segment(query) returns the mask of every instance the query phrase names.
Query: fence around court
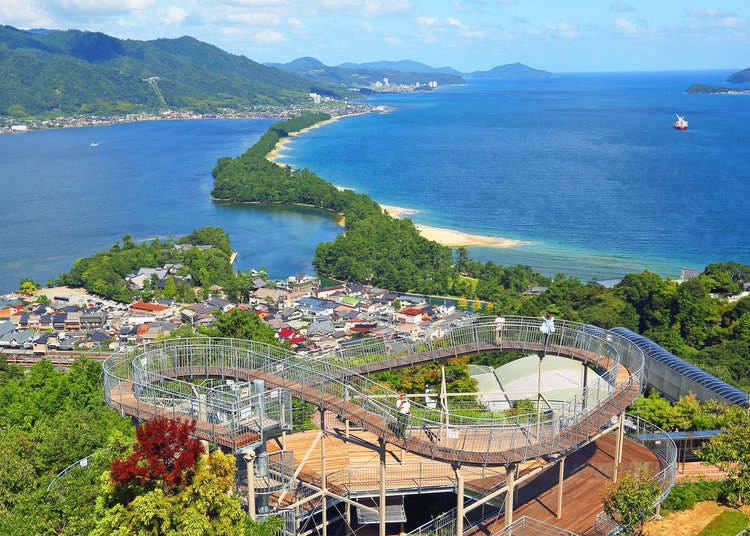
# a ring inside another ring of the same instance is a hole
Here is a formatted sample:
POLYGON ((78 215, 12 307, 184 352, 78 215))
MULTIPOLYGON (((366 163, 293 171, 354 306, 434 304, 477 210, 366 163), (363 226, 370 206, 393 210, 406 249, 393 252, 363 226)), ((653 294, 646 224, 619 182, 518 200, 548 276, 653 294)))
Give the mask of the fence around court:
POLYGON ((207 338, 172 339, 141 345, 113 355, 104 364, 105 398, 111 407, 142 419, 157 415, 185 416, 198 419, 197 435, 239 451, 282 429, 291 429, 291 397, 297 397, 354 423, 407 450, 436 459, 476 465, 501 465, 573 450, 588 442, 593 435, 611 424, 610 418, 622 412, 640 392, 644 358, 642 350, 625 338, 592 326, 560 321, 548 340, 540 330, 541 318, 507 317, 499 342, 496 336, 493 318, 479 318, 421 341, 372 339, 345 346, 326 356, 311 357, 250 340, 207 338), (599 376, 613 388, 609 391, 585 389, 547 413, 502 414, 483 418, 454 412, 445 419, 436 418, 433 411, 414 401, 405 431, 401 433, 395 402, 398 394, 364 376, 368 373, 487 351, 517 351, 573 357, 599 369, 599 376), (240 389, 227 387, 227 380, 240 389), (225 385, 210 382, 220 378, 225 385))

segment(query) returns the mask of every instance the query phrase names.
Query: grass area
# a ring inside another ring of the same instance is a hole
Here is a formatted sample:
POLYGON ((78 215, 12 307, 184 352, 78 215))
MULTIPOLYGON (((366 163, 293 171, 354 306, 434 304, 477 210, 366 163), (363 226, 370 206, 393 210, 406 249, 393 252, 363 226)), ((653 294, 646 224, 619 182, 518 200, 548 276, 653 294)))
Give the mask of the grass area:
POLYGON ((748 527, 748 516, 744 512, 737 510, 726 510, 713 519, 697 536, 735 536, 744 529, 748 527))

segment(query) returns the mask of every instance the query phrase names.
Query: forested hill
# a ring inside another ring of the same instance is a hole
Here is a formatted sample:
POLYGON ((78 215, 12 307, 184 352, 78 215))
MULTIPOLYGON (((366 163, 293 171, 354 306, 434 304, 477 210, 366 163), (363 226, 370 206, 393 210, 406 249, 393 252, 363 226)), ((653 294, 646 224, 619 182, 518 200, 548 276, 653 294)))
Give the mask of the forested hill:
POLYGON ((746 83, 750 82, 750 68, 748 68, 734 73, 728 77, 727 81, 731 83, 746 83))
POLYGON ((348 87, 364 88, 387 78, 391 84, 399 84, 412 85, 416 83, 425 84, 430 81, 436 81, 440 85, 453 85, 465 83, 461 75, 443 72, 427 72, 423 70, 412 72, 399 70, 392 67, 377 69, 370 67, 358 67, 354 64, 347 64, 347 68, 341 66, 335 67, 325 65, 317 59, 309 57, 303 57, 284 64, 272 63, 268 65, 324 83, 348 87))
POLYGON ((339 94, 326 84, 311 81, 295 74, 259 64, 243 56, 232 55, 216 47, 189 37, 148 41, 122 40, 100 33, 74 30, 34 33, 7 26, 0 26, 0 114, 18 117, 86 113, 128 113, 163 106, 153 82, 157 84, 167 106, 202 111, 253 104, 282 104, 305 99, 310 91, 326 94, 339 94), (152 84, 146 80, 154 77, 152 84))
POLYGON ((552 74, 546 71, 533 68, 521 63, 515 63, 511 64, 501 65, 486 71, 474 71, 466 76, 470 78, 546 78, 552 74))

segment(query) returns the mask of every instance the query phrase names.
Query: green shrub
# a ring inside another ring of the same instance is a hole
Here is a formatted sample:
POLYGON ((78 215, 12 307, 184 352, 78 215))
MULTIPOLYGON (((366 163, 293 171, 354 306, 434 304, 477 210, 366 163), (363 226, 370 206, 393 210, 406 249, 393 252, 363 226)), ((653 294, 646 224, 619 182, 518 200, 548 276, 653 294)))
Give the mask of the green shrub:
POLYGON ((748 527, 748 515, 738 510, 725 510, 718 516, 711 521, 697 536, 734 536, 744 529, 748 527))
POLYGON ((700 481, 677 485, 673 487, 669 495, 662 503, 662 509, 666 511, 677 511, 690 509, 698 502, 709 500, 716 502, 719 498, 721 482, 700 480, 700 481))

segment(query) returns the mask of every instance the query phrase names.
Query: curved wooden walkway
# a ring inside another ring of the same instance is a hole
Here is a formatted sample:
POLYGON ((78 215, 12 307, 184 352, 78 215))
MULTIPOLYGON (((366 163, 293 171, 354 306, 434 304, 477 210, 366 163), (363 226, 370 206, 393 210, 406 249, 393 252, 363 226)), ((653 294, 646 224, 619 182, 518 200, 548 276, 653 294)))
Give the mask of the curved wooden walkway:
MULTIPOLYGON (((161 377, 181 378, 200 377, 230 377, 240 380, 264 379, 267 388, 287 388, 293 396, 350 421, 390 443, 422 456, 441 461, 470 465, 500 465, 523 462, 548 455, 567 454, 586 444, 616 416, 635 400, 640 392, 639 378, 621 365, 617 371, 616 386, 607 398, 581 414, 579 419, 560 429, 551 429, 543 423, 536 427, 537 437, 529 436, 534 427, 516 425, 455 427, 447 428, 428 425, 409 428, 404 437, 398 435, 395 417, 391 415, 384 416, 334 394, 325 393, 325 384, 329 382, 346 383, 349 376, 436 361, 467 354, 495 350, 545 351, 544 344, 504 342, 498 345, 478 342, 426 352, 399 356, 349 368, 339 367, 333 375, 316 375, 297 381, 264 371, 243 368, 206 366, 170 367, 161 377)), ((157 415, 168 415, 175 410, 152 405, 135 397, 132 381, 122 381, 107 394, 110 405, 121 412, 141 418, 157 415)), ((198 421, 196 433, 199 437, 239 449, 259 441, 259 433, 239 433, 208 422, 198 421)), ((581 360, 601 370, 611 370, 616 364, 603 356, 572 347, 553 345, 545 349, 547 353, 581 360)))

